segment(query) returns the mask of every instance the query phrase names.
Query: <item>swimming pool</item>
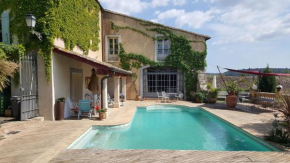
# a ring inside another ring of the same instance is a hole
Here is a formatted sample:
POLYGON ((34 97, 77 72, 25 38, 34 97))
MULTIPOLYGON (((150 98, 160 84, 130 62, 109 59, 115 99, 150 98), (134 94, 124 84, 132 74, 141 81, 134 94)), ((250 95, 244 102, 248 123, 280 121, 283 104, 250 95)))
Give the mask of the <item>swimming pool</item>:
POLYGON ((67 148, 71 149, 154 149, 179 150, 199 150, 222 151, 279 151, 279 150, 223 120, 201 108, 193 108, 175 105, 153 105, 155 106, 143 107, 139 107, 135 113, 134 117, 131 123, 119 126, 110 126, 106 127, 94 126, 85 133, 67 148))

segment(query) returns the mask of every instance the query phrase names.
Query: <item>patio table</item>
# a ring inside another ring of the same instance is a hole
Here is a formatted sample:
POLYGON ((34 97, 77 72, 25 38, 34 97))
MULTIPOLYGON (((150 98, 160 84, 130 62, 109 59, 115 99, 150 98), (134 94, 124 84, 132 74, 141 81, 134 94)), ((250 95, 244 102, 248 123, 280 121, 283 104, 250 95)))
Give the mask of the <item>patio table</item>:
POLYGON ((166 93, 170 99, 170 97, 173 97, 173 100, 178 93, 166 93))

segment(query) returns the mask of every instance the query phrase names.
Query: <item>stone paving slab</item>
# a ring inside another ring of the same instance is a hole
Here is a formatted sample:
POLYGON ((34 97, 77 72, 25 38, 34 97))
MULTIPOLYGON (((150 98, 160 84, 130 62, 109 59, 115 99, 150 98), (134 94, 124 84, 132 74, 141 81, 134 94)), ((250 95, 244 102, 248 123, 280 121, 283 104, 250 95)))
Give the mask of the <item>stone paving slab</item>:
POLYGON ((56 157, 51 160, 50 163, 64 163, 68 162, 72 163, 77 162, 113 162, 117 163, 126 162, 130 163, 135 162, 141 163, 164 162, 226 162, 285 162, 285 163, 290 161, 290 153, 274 152, 255 152, 239 151, 235 152, 225 151, 198 151, 164 150, 108 150, 88 149, 85 150, 64 150, 56 157))
MULTIPOLYGON (((18 133, 9 135, 3 140, 0 140, 0 162, 47 162, 53 159, 52 162, 74 162, 74 159, 78 159, 77 162, 100 162, 97 160, 102 160, 105 162, 113 162, 118 161, 123 162, 127 160, 133 162, 145 162, 158 161, 158 157, 153 157, 153 153, 156 156, 160 155, 163 158, 158 162, 172 162, 176 161, 192 162, 189 157, 197 157, 198 162, 203 159, 210 161, 218 161, 223 162, 229 157, 229 162, 238 161, 247 162, 246 156, 255 161, 265 161, 264 158, 269 158, 267 162, 273 160, 284 160, 289 158, 287 154, 276 152, 239 152, 235 153, 229 152, 190 151, 169 151, 143 150, 139 151, 131 150, 117 150, 113 151, 99 150, 67 150, 66 148, 75 140, 93 125, 119 125, 129 123, 132 119, 137 106, 147 106, 161 103, 155 100, 148 100, 146 101, 126 101, 124 106, 118 109, 114 108, 109 108, 109 115, 108 119, 101 121, 94 119, 90 120, 86 118, 79 120, 75 118, 62 121, 48 121, 28 123, 26 122, 11 122, 2 124, 5 129, 12 131, 19 131, 18 133), (82 153, 80 156, 75 153, 82 153)), ((201 107, 239 127, 260 138, 271 129, 271 122, 273 119, 273 113, 268 111, 262 110, 247 112, 240 110, 230 110, 226 109, 225 104, 195 104, 191 102, 178 101, 170 104, 183 105, 193 107, 201 107)))

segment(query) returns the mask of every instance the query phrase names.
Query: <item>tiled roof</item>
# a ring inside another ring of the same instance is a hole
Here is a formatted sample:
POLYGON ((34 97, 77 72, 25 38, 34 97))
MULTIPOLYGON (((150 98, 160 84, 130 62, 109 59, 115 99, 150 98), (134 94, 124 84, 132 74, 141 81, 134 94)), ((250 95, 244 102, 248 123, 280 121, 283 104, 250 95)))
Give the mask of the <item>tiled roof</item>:
POLYGON ((94 63, 98 65, 103 66, 107 68, 111 71, 120 73, 128 75, 130 75, 133 73, 130 71, 128 71, 113 65, 108 63, 91 58, 83 54, 81 54, 74 52, 68 50, 60 47, 54 46, 54 51, 59 52, 67 53, 69 55, 74 56, 76 56, 72 58, 79 60, 78 59, 84 60, 82 61, 85 61, 85 63, 94 63))

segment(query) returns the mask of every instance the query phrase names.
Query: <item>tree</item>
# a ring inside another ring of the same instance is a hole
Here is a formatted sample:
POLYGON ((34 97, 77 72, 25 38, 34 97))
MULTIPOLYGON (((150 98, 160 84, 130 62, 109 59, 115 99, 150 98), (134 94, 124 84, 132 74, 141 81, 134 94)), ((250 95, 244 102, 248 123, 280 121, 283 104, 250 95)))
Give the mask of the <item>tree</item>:
POLYGON ((15 74, 18 68, 18 64, 15 62, 18 62, 19 58, 19 56, 23 56, 25 51, 24 47, 21 45, 7 45, 3 43, 0 43, 0 91, 2 91, 9 83, 9 77, 13 77, 15 74))
MULTIPOLYGON (((260 88, 261 92, 270 92, 274 93, 276 91, 276 87, 277 85, 275 76, 262 76, 260 79, 259 86, 259 90, 260 88)), ((271 68, 270 70, 269 65, 267 65, 267 66, 263 71, 263 73, 272 73, 271 68)))

